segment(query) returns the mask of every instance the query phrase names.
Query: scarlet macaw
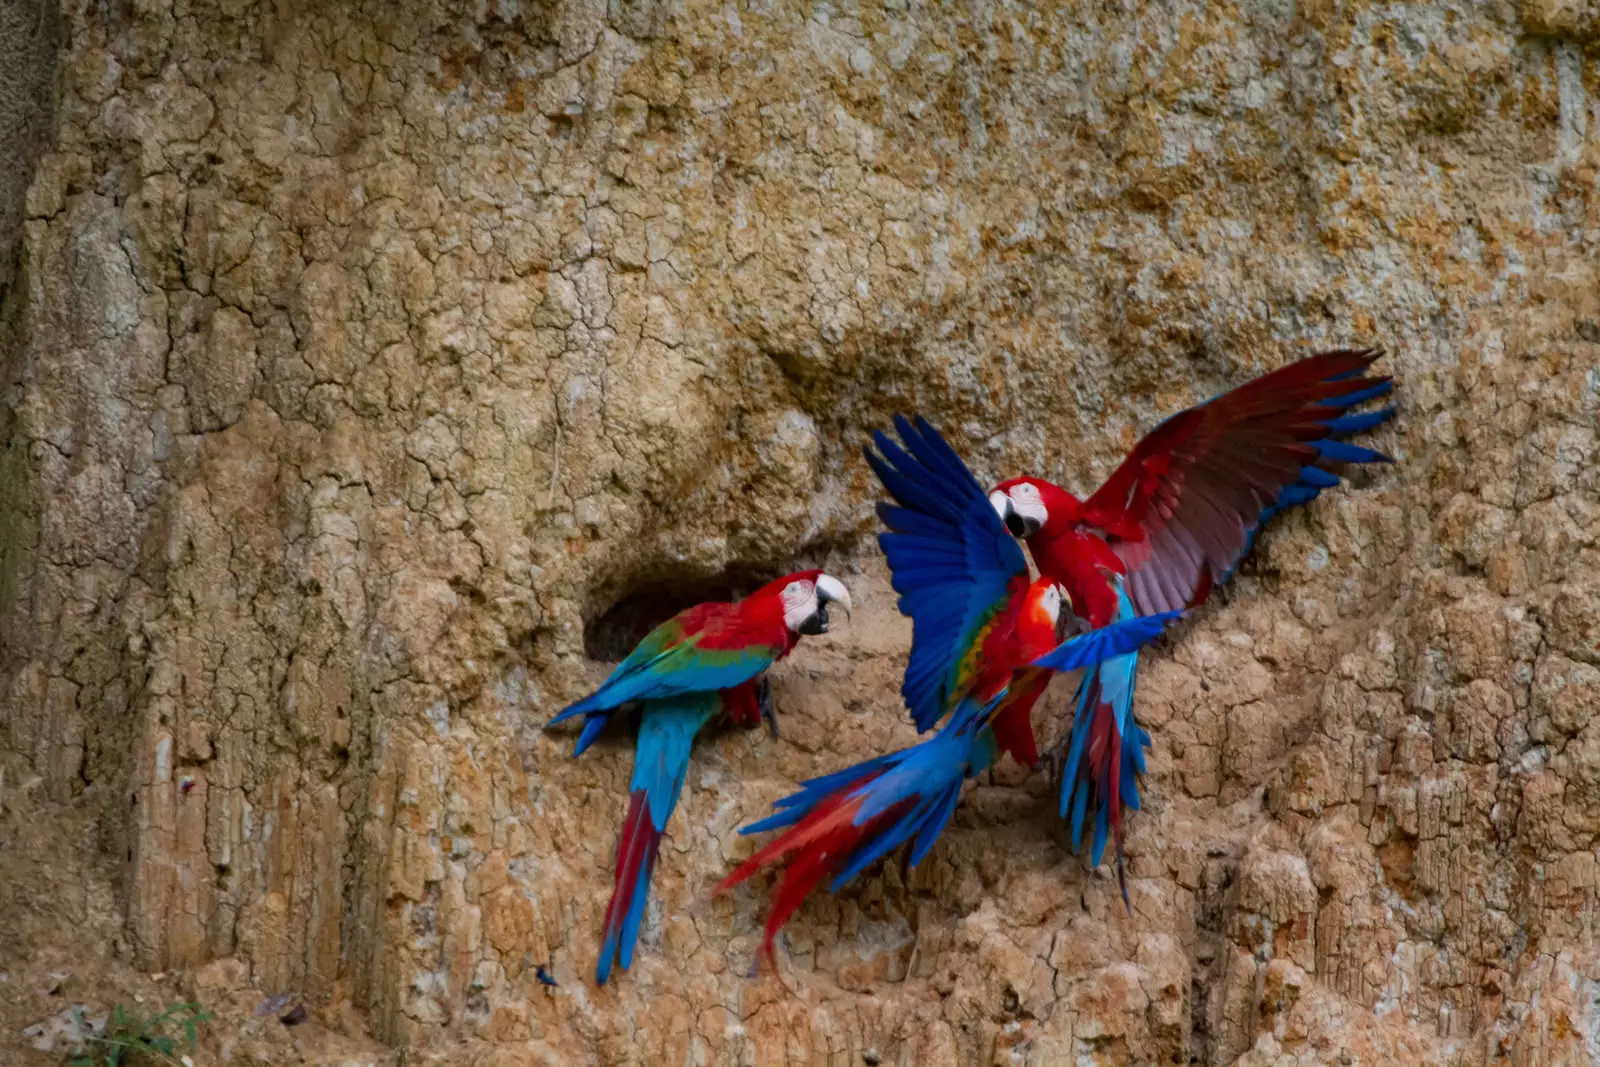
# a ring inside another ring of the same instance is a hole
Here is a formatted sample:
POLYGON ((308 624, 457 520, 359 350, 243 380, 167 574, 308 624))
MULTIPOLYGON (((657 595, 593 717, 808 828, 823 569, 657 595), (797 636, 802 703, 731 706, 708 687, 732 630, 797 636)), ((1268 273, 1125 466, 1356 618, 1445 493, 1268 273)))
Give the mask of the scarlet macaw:
POLYGON ((850 613, 850 594, 839 580, 813 568, 782 577, 736 603, 705 603, 687 609, 652 630, 593 694, 567 707, 546 725, 553 726, 582 714, 585 722, 573 755, 578 756, 598 737, 613 713, 625 703, 643 702, 628 809, 618 846, 614 891, 606 912, 603 944, 595 973, 603 986, 616 959, 625 970, 630 964, 661 839, 684 782, 694 735, 722 709, 737 722, 754 723, 766 701, 756 690, 766 669, 790 652, 802 636, 828 632, 828 604, 837 603, 850 613))
POLYGON ((899 845, 912 840, 911 866, 921 862, 953 813, 965 779, 987 770, 1004 750, 1028 766, 1038 762, 1028 713, 1054 670, 1071 670, 1139 646, 1160 632, 1177 611, 1136 619, 1057 644, 1062 592, 1052 578, 1029 581, 1025 557, 965 464, 928 423, 895 419, 905 450, 881 433, 873 435, 883 459, 867 449, 867 460, 899 506, 879 504, 878 513, 891 532, 880 534, 903 612, 913 619, 913 646, 902 690, 919 728, 928 729, 949 713, 949 722, 930 740, 805 783, 800 791, 776 803, 777 813, 740 831, 745 834, 792 827, 741 865, 716 888, 723 892, 762 868, 794 854, 774 892, 762 950, 770 959, 775 933, 823 877, 832 874, 831 892, 899 845))
MULTIPOLYGON (((1230 576, 1267 520, 1282 509, 1307 502, 1340 481, 1328 468, 1334 464, 1391 462, 1384 454, 1340 440, 1381 424, 1394 415, 1393 407, 1350 415, 1347 409, 1391 392, 1390 378, 1361 376, 1383 352, 1373 349, 1326 352, 1298 361, 1168 418, 1143 438, 1101 488, 1084 501, 1045 480, 1025 476, 1000 483, 989 498, 1010 532, 1026 541, 1037 567, 1066 588, 1074 610, 1095 626, 1198 604, 1230 576)), ((1078 687, 1072 729, 1057 751, 1061 818, 1070 818, 1074 849, 1079 848, 1088 811, 1095 811, 1092 863, 1100 864, 1108 836, 1115 841, 1118 880, 1126 902, 1121 808, 1139 808, 1137 783, 1151 739, 1132 717, 1137 656, 1137 648, 1088 669, 1078 687)))

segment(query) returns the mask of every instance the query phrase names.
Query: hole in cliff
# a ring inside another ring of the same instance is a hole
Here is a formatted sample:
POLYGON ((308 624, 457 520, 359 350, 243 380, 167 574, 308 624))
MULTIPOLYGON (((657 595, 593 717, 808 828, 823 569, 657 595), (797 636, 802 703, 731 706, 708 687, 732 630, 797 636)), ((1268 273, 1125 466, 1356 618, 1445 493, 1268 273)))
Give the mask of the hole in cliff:
POLYGON ((1418 896, 1414 868, 1417 837, 1402 831, 1395 831, 1384 844, 1378 847, 1377 854, 1386 882, 1407 901, 1414 902, 1418 896))
POLYGON ((584 630, 585 653, 588 658, 605 662, 619 662, 653 629, 682 610, 703 602, 736 600, 748 595, 779 576, 781 572, 734 566, 710 576, 657 579, 642 583, 625 593, 604 613, 587 621, 584 630))

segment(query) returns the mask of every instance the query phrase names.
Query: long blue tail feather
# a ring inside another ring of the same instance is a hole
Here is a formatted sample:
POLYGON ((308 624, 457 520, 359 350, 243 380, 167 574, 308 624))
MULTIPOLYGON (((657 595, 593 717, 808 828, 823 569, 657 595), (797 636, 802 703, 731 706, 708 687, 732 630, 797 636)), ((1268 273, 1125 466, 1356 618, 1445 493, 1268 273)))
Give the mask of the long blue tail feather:
POLYGON ((638 932, 644 916, 660 841, 681 792, 695 735, 721 708, 721 694, 710 692, 648 703, 643 711, 630 788, 630 808, 618 844, 616 886, 607 909, 604 938, 596 970, 597 983, 604 985, 615 961, 626 971, 631 965, 638 932))
POLYGON ((800 822, 819 805, 849 788, 848 799, 864 799, 852 820, 859 827, 909 802, 911 806, 860 844, 830 880, 830 892, 835 892, 885 855, 909 841, 915 841, 910 861, 914 867, 925 857, 955 811, 965 780, 987 769, 998 755, 998 747, 986 719, 1000 703, 998 698, 983 707, 965 700, 936 735, 912 746, 809 781, 799 791, 774 803, 779 812, 740 830, 741 835, 781 828, 800 822))

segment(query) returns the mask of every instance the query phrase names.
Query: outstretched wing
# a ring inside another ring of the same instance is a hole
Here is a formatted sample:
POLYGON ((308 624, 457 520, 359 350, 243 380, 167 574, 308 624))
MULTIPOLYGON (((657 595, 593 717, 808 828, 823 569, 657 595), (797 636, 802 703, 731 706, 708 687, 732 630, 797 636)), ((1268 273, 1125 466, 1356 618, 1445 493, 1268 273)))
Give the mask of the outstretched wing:
POLYGON ((1340 439, 1378 425, 1394 415, 1394 408, 1349 415, 1347 409, 1391 392, 1390 378, 1362 376, 1382 349, 1332 351, 1308 357, 1168 418, 1146 436, 1083 508, 1082 523, 1100 529, 1127 569, 1127 590, 1140 615, 1179 609, 1204 599, 1212 587, 1225 581, 1249 549, 1259 528, 1278 510, 1309 501, 1340 480, 1325 468, 1336 463, 1389 462, 1381 453, 1345 443, 1340 439))
POLYGON ((1102 627, 1089 630, 1070 638, 1031 662, 1029 666, 1063 673, 1087 667, 1135 651, 1156 638, 1174 621, 1183 615, 1182 609, 1155 614, 1122 619, 1102 627))
POLYGON ((966 465, 928 422, 896 416, 895 425, 905 448, 879 431, 873 437, 881 456, 866 448, 866 459, 897 504, 879 503, 878 514, 890 531, 878 537, 889 563, 901 611, 913 621, 913 645, 901 692, 919 730, 928 730, 956 705, 971 684, 977 655, 989 629, 1009 601, 1025 592, 1028 580, 1027 561, 966 465))

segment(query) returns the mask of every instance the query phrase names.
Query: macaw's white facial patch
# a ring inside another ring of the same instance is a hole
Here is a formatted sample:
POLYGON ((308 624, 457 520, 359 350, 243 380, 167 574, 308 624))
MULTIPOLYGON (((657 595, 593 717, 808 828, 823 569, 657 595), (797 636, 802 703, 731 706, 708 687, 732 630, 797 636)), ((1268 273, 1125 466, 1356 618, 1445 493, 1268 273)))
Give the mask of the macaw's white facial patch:
POLYGON ((785 586, 780 594, 784 613, 784 623, 790 631, 798 633, 807 620, 816 613, 819 605, 816 586, 811 580, 798 580, 785 586))
POLYGON ((1046 590, 1041 599, 1042 606, 1053 624, 1059 621, 1062 598, 1060 586, 1052 583, 1046 590))
POLYGON ((1030 533, 1045 525, 1048 520, 1048 510, 1042 500, 1038 487, 1028 482, 1022 482, 1012 487, 1008 493, 1012 508, 1028 527, 1030 533))

